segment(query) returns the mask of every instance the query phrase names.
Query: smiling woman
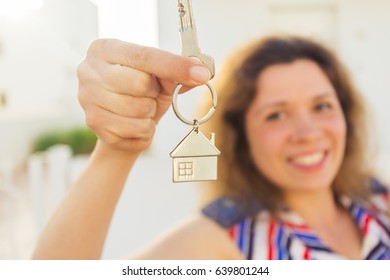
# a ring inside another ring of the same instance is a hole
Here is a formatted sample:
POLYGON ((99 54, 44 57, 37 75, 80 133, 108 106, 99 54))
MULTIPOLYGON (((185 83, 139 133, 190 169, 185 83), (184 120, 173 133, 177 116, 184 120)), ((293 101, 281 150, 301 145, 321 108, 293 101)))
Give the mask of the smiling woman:
POLYGON ((275 64, 264 70, 258 81, 258 92, 246 115, 246 126, 248 142, 254 164, 261 170, 265 176, 280 186, 284 186, 285 190, 295 190, 299 181, 298 189, 314 190, 327 188, 332 182, 341 164, 345 148, 346 124, 341 106, 338 101, 336 92, 331 83, 318 64, 310 60, 300 59, 288 64, 275 64), (323 92, 329 92, 325 97, 323 92))
POLYGON ((16 0, 10 1, 4 0, 0 0, 0 16, 4 16, 9 18, 16 19, 22 18, 25 15, 30 11, 40 9, 43 3, 43 0, 16 0))
MULTIPOLYGON (((298 37, 274 37, 257 40, 232 56, 215 84, 219 97, 218 111, 203 127, 222 136, 216 139, 216 145, 221 151, 218 167, 219 179, 210 183, 209 200, 202 212, 175 229, 135 257, 144 259, 374 259, 390 259, 390 227, 387 189, 376 180, 376 174, 366 169, 367 160, 364 155, 366 149, 363 102, 340 61, 330 50, 312 40, 298 37)), ((104 39, 93 42, 86 58, 79 67, 79 95, 81 104, 85 111, 88 125, 100 137, 91 160, 82 176, 76 181, 44 232, 35 252, 34 258, 98 258, 101 253, 111 218, 129 171, 140 154, 151 145, 156 126, 172 102, 172 91, 178 82, 190 87, 208 82, 209 75, 199 76, 200 62, 159 50, 116 40, 104 39)), ((155 220, 162 219, 161 213, 155 213, 155 220)))

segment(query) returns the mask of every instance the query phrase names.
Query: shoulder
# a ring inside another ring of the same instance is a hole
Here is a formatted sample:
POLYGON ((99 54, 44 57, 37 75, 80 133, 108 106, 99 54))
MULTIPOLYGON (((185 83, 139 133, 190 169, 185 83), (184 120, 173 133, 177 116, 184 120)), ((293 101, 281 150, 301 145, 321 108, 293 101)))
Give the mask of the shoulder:
POLYGON ((256 216, 260 211, 264 210, 264 207, 254 201, 244 200, 239 198, 231 197, 220 197, 207 205, 203 208, 202 213, 210 219, 214 221, 222 227, 228 229, 244 221, 248 218, 256 216))
POLYGON ((226 229, 229 233, 229 237, 241 253, 245 259, 266 259, 269 238, 268 234, 272 228, 274 219, 270 212, 259 203, 251 199, 243 199, 232 197, 220 197, 209 204, 202 210, 203 214, 220 226, 226 229))
POLYGON ((242 259, 242 255, 231 240, 226 230, 208 218, 202 215, 197 215, 178 225, 170 231, 165 234, 146 248, 138 253, 134 258, 141 259, 242 259))

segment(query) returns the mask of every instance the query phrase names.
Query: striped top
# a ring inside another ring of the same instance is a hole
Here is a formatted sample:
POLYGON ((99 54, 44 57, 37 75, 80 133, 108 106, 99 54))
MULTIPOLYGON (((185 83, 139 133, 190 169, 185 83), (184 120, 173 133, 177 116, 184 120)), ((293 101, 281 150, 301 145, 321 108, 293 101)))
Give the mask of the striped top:
MULTIPOLYGON (((203 209, 203 214, 214 220, 229 231, 231 237, 247 259, 276 259, 280 260, 297 259, 345 259, 345 257, 331 250, 304 222, 297 214, 290 211, 283 212, 279 219, 275 219, 268 211, 259 207, 256 215, 252 217, 245 214, 236 199, 222 197, 211 203, 203 209)), ((341 205, 348 209, 362 233, 362 259, 390 260, 390 219, 388 213, 389 197, 388 190, 374 180, 372 198, 369 204, 354 202, 344 197, 340 199, 341 205)))

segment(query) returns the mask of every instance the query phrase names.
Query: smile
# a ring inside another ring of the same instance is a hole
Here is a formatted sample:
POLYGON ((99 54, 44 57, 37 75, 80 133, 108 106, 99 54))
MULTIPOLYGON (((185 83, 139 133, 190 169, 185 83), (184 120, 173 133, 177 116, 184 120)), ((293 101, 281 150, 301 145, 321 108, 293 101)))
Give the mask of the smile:
POLYGON ((321 167, 325 160, 327 155, 327 151, 319 151, 313 153, 307 154, 300 156, 293 157, 289 160, 294 166, 307 169, 307 168, 311 169, 314 168, 316 169, 321 167))

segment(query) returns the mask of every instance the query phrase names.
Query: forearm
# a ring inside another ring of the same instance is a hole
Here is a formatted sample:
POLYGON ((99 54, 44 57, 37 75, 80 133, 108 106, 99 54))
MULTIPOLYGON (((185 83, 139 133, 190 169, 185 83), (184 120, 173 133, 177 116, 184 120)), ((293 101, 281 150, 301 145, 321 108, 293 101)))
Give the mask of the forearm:
POLYGON ((33 259, 96 259, 100 258, 112 216, 126 180, 128 173, 137 157, 137 155, 125 156, 118 151, 107 151, 99 142, 89 162, 84 171, 78 179, 69 190, 65 198, 51 219, 44 231, 33 255, 33 259))

